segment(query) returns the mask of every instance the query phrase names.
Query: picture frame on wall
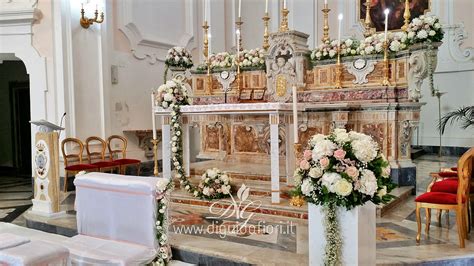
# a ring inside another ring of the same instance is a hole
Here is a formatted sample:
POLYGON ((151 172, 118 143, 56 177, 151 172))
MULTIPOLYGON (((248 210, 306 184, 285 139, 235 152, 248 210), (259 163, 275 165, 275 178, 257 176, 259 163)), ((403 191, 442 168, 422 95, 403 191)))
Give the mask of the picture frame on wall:
MULTIPOLYGON (((377 32, 380 31, 384 31, 385 26, 384 23, 385 18, 384 11, 387 7, 390 11, 388 22, 388 30, 400 30, 404 24, 404 15, 406 0, 358 0, 358 12, 360 21, 363 25, 366 17, 367 3, 370 3, 370 15, 373 26, 377 32)), ((409 0, 410 12, 410 20, 421 15, 425 14, 431 10, 431 0, 409 0)))

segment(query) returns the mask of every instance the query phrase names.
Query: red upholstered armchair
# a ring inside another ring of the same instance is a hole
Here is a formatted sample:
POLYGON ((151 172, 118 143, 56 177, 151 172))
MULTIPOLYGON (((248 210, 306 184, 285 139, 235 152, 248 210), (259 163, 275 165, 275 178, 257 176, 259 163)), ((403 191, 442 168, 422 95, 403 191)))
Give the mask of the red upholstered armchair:
POLYGON ((112 161, 118 163, 120 166, 120 173, 125 174, 127 165, 128 166, 136 165, 137 169, 137 176, 140 176, 140 171, 141 161, 137 159, 126 158, 127 143, 128 145, 127 139, 122 136, 116 135, 111 135, 107 140, 107 145, 109 150, 110 156, 112 161), (113 149, 113 145, 118 144, 118 149, 113 149))
POLYGON ((105 159, 105 154, 107 145, 104 140, 95 136, 87 138, 85 144, 86 144, 86 148, 89 164, 95 165, 101 172, 112 171, 116 169, 118 172, 120 169, 119 163, 108 160, 105 159), (98 150, 94 151, 94 146, 98 145, 98 150))
MULTIPOLYGON (((420 209, 425 207, 426 219, 426 227, 425 231, 427 236, 429 234, 429 230, 431 218, 431 209, 446 210, 455 210, 456 212, 457 223, 459 240, 461 249, 465 247, 465 241, 468 237, 467 233, 468 223, 468 210, 470 185, 470 181, 472 170, 472 166, 473 162, 472 157, 474 154, 474 148, 470 148, 459 160, 458 163, 457 182, 456 193, 440 192, 431 190, 419 196, 415 199, 416 205, 416 215, 418 228, 418 232, 416 238, 417 243, 420 243, 421 233, 421 224, 420 209)), ((446 181, 450 183, 455 181, 446 181)))
POLYGON ((78 139, 74 138, 67 138, 62 141, 61 146, 61 150, 63 155, 64 161, 65 171, 64 186, 63 188, 64 192, 67 192, 67 181, 69 174, 74 175, 81 171, 88 171, 86 172, 94 171, 98 171, 98 166, 94 165, 83 163, 82 156, 84 147, 82 142, 78 139), (68 144, 73 151, 76 145, 77 147, 77 152, 66 153, 66 147, 68 144))

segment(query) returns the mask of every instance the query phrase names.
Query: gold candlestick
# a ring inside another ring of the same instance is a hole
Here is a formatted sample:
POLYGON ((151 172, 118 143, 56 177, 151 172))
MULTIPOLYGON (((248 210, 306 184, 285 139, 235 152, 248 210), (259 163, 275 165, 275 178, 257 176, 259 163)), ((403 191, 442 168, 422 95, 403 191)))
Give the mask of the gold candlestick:
POLYGON ((335 84, 336 89, 341 89, 342 87, 342 76, 343 72, 341 60, 340 54, 341 50, 340 47, 340 43, 337 49, 337 56, 336 73, 336 86, 335 84))
POLYGON ((324 18, 323 35, 322 41, 324 42, 329 41, 329 28, 328 17, 328 13, 329 13, 331 9, 328 8, 328 4, 324 4, 324 8, 322 10, 324 18))
POLYGON ((364 23, 365 25, 365 29, 364 36, 367 37, 368 37, 374 34, 375 32, 375 28, 373 28, 373 24, 371 18, 370 12, 371 6, 370 8, 371 0, 366 0, 366 4, 365 2, 366 8, 366 15, 364 23))
POLYGON ((287 8, 283 8, 281 12, 282 16, 281 22, 280 25, 279 32, 285 32, 289 30, 288 23, 288 18, 289 10, 287 8))
POLYGON ((236 25, 236 29, 240 32, 238 41, 239 43, 239 51, 243 51, 242 40, 242 32, 241 30, 243 22, 241 19, 241 17, 238 17, 238 19, 235 23, 236 25))
POLYGON ((390 85, 389 78, 389 70, 388 51, 388 42, 385 40, 383 44, 384 51, 384 55, 383 64, 384 62, 383 69, 383 75, 382 85, 384 86, 388 86, 390 85))
POLYGON ((405 4, 404 19, 404 24, 401 29, 405 31, 406 31, 410 22, 411 15, 410 10, 409 0, 405 0, 405 4))
POLYGON ((266 12, 264 17, 262 19, 264 22, 264 28, 263 43, 262 47, 266 52, 270 46, 269 43, 268 38, 269 40, 269 34, 268 30, 269 26, 269 22, 270 18, 268 12, 266 12))
POLYGON ((208 34, 210 26, 209 26, 207 21, 204 21, 204 23, 202 27, 204 31, 203 43, 204 45, 203 51, 203 55, 205 56, 207 68, 207 77, 208 93, 212 95, 212 85, 211 66, 209 50, 209 38, 208 34))
POLYGON ((158 140, 156 139, 152 139, 151 141, 153 145, 153 149, 154 165, 154 176, 156 176, 157 177, 159 173, 158 166, 157 152, 158 148, 158 140))

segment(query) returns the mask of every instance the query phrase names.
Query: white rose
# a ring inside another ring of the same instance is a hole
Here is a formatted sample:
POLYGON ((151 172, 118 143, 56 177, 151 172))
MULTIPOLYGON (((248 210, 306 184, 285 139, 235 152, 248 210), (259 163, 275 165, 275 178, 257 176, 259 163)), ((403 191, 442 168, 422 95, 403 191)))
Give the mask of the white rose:
POLYGON ((335 56, 336 55, 336 51, 332 49, 332 50, 329 51, 329 55, 331 58, 335 56))
POLYGON ((309 176, 313 178, 318 178, 322 176, 323 172, 323 170, 319 167, 315 167, 311 168, 309 172, 309 176))
POLYGON ((396 40, 395 40, 391 42, 390 46, 390 50, 396 52, 400 50, 400 42, 396 40))
POLYGON ((217 172, 213 169, 209 169, 208 171, 207 169, 207 174, 210 178, 214 178, 217 174, 217 172))
POLYGON ((227 175, 223 175, 219 178, 225 183, 229 181, 229 177, 227 175))
POLYGON ((325 186, 329 191, 334 193, 335 191, 335 186, 334 188, 335 183, 341 179, 342 177, 337 173, 329 172, 331 173, 326 173, 322 176, 321 181, 321 185, 325 186))
POLYGON ((164 109, 168 108, 168 103, 166 102, 162 102, 162 106, 164 109))
POLYGON ((315 58, 319 58, 318 59, 322 57, 322 56, 321 52, 318 51, 315 56, 317 57, 315 58))
POLYGON ((347 129, 342 129, 338 128, 334 130, 334 133, 336 137, 335 140, 338 144, 341 144, 350 141, 349 135, 346 130, 347 129))
POLYGON ((377 43, 375 46, 376 53, 377 52, 381 52, 383 49, 383 44, 381 43, 377 43))
POLYGON ((156 187, 159 192, 164 192, 169 182, 169 179, 165 178, 161 178, 157 180, 156 187))
POLYGON ((429 32, 429 36, 435 36, 436 34, 436 32, 434 30, 430 30, 429 32))
POLYGON ((428 37, 428 33, 424 30, 420 30, 417 34, 417 38, 422 39, 424 39, 428 37))
POLYGON ((415 32, 411 31, 407 34, 407 38, 409 39, 413 39, 415 36, 415 32))
POLYGON ((385 195, 387 194, 387 190, 386 186, 384 186, 377 192, 377 196, 379 196, 381 198, 385 195))
POLYGON ((381 173, 382 177, 388 178, 389 176, 390 178, 391 169, 390 165, 388 166, 383 168, 382 171, 382 175, 381 173))
POLYGON ((361 171, 361 174, 360 185, 359 191, 364 194, 371 196, 373 196, 377 191, 377 181, 375 176, 373 172, 367 169, 365 169, 361 171))
POLYGON ((341 179, 337 181, 334 185, 334 187, 335 193, 341 196, 347 196, 351 194, 353 187, 351 183, 346 180, 341 178, 341 179))
POLYGON ((209 190, 209 188, 208 187, 204 187, 202 193, 207 196, 209 196, 210 195, 209 190))
POLYGON ((174 97, 173 96, 172 94, 168 93, 167 92, 164 96, 164 100, 168 102, 172 101, 174 97))
POLYGON ((173 147, 172 150, 173 153, 176 153, 178 151, 177 147, 173 147))
POLYGON ((311 196, 311 192, 315 189, 314 188, 312 184, 309 179, 305 179, 302 183, 301 188, 302 193, 307 196, 311 196))
POLYGON ((166 86, 169 87, 176 87, 177 85, 173 80, 169 80, 166 82, 166 86))
POLYGON ((435 23, 434 26, 435 29, 440 29, 441 27, 440 23, 435 23))
POLYGON ((353 44, 353 43, 352 39, 347 39, 345 42, 346 46, 349 47, 353 44))
POLYGON ((366 54, 370 54, 374 51, 374 47, 373 46, 369 46, 364 49, 366 54))

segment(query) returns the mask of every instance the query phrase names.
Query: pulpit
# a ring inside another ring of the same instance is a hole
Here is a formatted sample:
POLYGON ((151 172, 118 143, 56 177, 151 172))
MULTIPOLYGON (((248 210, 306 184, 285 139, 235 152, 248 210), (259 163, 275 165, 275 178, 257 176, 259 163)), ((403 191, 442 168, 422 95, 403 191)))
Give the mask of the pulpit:
POLYGON ((33 154, 34 188, 34 195, 32 212, 40 215, 51 216, 60 214, 59 187, 59 137, 58 130, 63 130, 63 128, 44 120, 40 120, 38 121, 30 121, 31 124, 38 126, 38 132, 36 133, 33 154))

